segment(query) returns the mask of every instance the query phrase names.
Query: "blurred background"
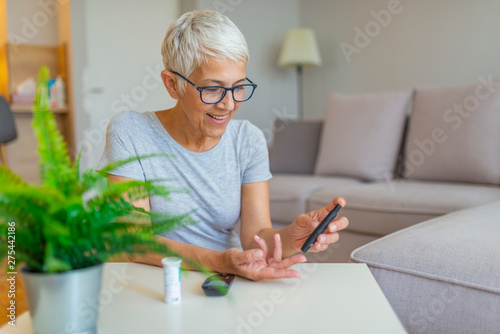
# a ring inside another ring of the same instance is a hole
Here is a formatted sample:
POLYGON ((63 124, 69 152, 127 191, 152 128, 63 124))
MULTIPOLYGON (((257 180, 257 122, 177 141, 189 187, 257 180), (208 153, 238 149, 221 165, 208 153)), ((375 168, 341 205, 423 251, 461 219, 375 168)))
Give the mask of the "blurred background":
POLYGON ((38 179, 36 148, 30 127, 30 102, 22 99, 30 90, 30 77, 36 78, 36 70, 40 62, 52 62, 53 78, 60 74, 64 84, 64 104, 54 106, 59 124, 74 156, 82 152, 82 168, 96 167, 105 143, 106 124, 117 112, 129 109, 142 111, 171 108, 176 103, 168 95, 161 82, 160 72, 163 68, 160 47, 168 26, 183 13, 195 9, 211 9, 220 11, 231 18, 246 36, 251 56, 246 75, 259 86, 254 97, 239 109, 236 118, 248 119, 264 131, 268 142, 272 140, 273 118, 296 118, 301 107, 305 118, 321 118, 326 111, 328 95, 332 92, 359 93, 406 89, 415 86, 436 86, 477 82, 480 76, 498 78, 500 74, 500 19, 500 2, 496 0, 349 0, 139 0, 0 0, 0 93, 6 96, 14 112, 19 137, 7 146, 7 155, 13 169, 34 183, 38 179), (320 66, 304 67, 301 80, 294 67, 278 67, 278 57, 288 31, 302 27, 311 28, 315 35, 321 59, 320 66), (302 83, 302 92, 298 87, 299 79, 302 83))

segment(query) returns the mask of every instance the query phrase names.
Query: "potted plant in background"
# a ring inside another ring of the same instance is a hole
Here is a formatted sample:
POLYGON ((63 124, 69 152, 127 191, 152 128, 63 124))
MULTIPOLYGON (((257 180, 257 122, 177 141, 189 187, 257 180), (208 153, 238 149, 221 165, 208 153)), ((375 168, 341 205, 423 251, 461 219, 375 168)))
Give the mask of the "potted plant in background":
POLYGON ((57 129, 53 113, 49 110, 48 87, 49 71, 43 66, 39 73, 37 93, 33 113, 34 117, 33 126, 38 142, 42 185, 30 185, 4 166, 0 168, 0 261, 10 254, 7 272, 14 272, 19 264, 25 265, 21 270, 35 333, 96 333, 97 305, 89 305, 89 300, 99 300, 103 263, 120 254, 142 254, 151 251, 168 255, 172 253, 166 246, 155 239, 154 234, 170 230, 182 224, 192 223, 189 214, 175 216, 162 213, 152 213, 133 206, 131 202, 154 195, 167 196, 173 191, 183 191, 159 185, 154 181, 135 181, 107 184, 106 174, 119 166, 139 158, 135 157, 110 164, 99 171, 89 169, 81 174, 79 170, 79 155, 74 164, 71 163, 66 144, 57 129))

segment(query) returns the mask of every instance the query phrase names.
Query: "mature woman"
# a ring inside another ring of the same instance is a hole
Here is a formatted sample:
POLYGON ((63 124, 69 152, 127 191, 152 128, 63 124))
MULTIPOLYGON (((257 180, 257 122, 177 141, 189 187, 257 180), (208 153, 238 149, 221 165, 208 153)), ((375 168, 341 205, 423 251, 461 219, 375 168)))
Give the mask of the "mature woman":
MULTIPOLYGON (((251 98, 256 86, 245 74, 249 56, 246 41, 237 27, 225 16, 213 11, 203 10, 186 13, 169 27, 162 45, 162 53, 165 69, 161 74, 164 85, 171 97, 178 101, 174 108, 152 112, 123 112, 115 116, 108 125, 106 147, 99 165, 136 155, 155 153, 166 153, 176 157, 159 157, 144 159, 117 169, 109 177, 109 182, 121 182, 132 179, 143 180, 168 179, 167 185, 190 189, 188 193, 173 193, 169 201, 154 196, 133 204, 147 210, 177 214, 192 212, 192 216, 198 223, 180 228, 157 238, 183 257, 194 260, 217 272, 232 273, 254 280, 269 278, 298 277, 299 273, 288 268, 296 263, 306 261, 305 256, 297 253, 304 242, 321 220, 338 203, 345 206, 345 199, 336 198, 322 209, 298 216, 288 227, 278 230, 272 229, 270 217, 268 180, 272 177, 269 168, 267 146, 262 132, 248 121, 231 120, 241 104, 251 98), (241 231, 239 241, 233 230, 240 217, 241 231)), ((331 223, 325 233, 320 235, 310 251, 315 252, 325 250, 328 245, 338 240, 338 231, 346 227, 349 221, 344 217, 339 217, 331 223)), ((156 254, 133 258, 137 262, 161 266, 161 256, 156 254)))

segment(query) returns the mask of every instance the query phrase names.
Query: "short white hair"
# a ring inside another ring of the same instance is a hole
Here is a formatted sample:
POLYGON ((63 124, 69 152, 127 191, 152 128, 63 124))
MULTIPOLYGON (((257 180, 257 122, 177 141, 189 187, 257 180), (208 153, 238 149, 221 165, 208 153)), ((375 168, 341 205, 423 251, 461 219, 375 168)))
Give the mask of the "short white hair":
MULTIPOLYGON (((168 28, 166 35, 163 41, 161 49, 164 67, 166 70, 178 72, 187 78, 203 63, 210 58, 227 59, 248 63, 249 59, 248 47, 244 36, 234 23, 226 16, 215 11, 209 10, 196 10, 184 14, 168 28)), ((183 79, 178 82, 178 88, 182 94, 186 83, 183 79)))

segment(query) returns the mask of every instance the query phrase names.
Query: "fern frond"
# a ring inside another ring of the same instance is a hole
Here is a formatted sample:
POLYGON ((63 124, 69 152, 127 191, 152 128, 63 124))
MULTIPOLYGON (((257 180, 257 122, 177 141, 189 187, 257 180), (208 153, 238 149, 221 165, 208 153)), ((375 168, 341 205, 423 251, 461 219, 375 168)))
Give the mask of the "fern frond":
POLYGON ((44 264, 43 271, 49 273, 54 273, 64 271, 68 271, 73 269, 71 264, 58 258, 55 253, 54 246, 50 241, 46 245, 45 251, 44 264))
POLYGON ((0 204, 4 204, 8 208, 20 208, 28 211, 34 208, 42 208, 45 212, 50 213, 49 208, 53 210, 60 206, 64 206, 65 199, 56 189, 43 187, 38 188, 27 184, 23 184, 15 187, 8 186, 4 187, 0 190, 0 204))
MULTIPOLYGON (((70 170, 73 172, 69 174, 67 180, 67 181, 71 187, 71 183, 75 186, 79 186, 80 180, 80 170, 81 152, 79 152, 70 170)), ((70 190, 68 193, 72 193, 70 190)))
POLYGON ((189 192, 188 190, 183 188, 162 186, 163 185, 157 185, 155 181, 137 181, 133 180, 129 181, 110 184, 103 192, 102 195, 103 198, 114 198, 127 194, 132 202, 137 200, 156 195, 161 196, 168 197, 170 193, 185 193, 189 192))
POLYGON ((109 163, 98 171, 98 173, 102 176, 106 176, 108 172, 109 173, 110 173, 115 169, 122 166, 137 160, 146 159, 156 157, 169 157, 173 158, 176 156, 167 154, 153 153, 154 154, 149 154, 145 155, 129 157, 129 158, 112 162, 109 163))
POLYGON ((0 167, 0 184, 2 188, 8 185, 22 185, 26 184, 22 178, 3 165, 1 166, 0 167))
POLYGON ((151 229, 154 234, 167 233, 174 230, 185 226, 192 225, 197 223, 191 216, 193 212, 189 212, 181 215, 174 215, 167 213, 151 213, 150 217, 151 219, 151 229))
POLYGON ((40 164, 42 180, 45 184, 57 188, 64 185, 64 178, 70 171, 70 164, 71 164, 66 145, 60 134, 55 121, 54 116, 50 110, 36 110, 35 107, 33 125, 38 141, 38 153, 40 160, 40 164))
POLYGON ((25 190, 14 190, 10 191, 4 189, 0 194, 0 211, 4 217, 11 221, 15 219, 18 222, 28 223, 35 222, 39 215, 43 215, 47 214, 47 207, 49 202, 41 196, 29 197, 29 191, 25 192, 25 190))
POLYGON ((66 145, 57 127, 53 113, 50 110, 48 99, 48 86, 49 72, 47 67, 43 66, 39 72, 37 92, 33 109, 34 118, 32 123, 38 142, 38 154, 40 158, 40 164, 42 179, 44 184, 58 188, 65 185, 62 179, 66 176, 71 166, 71 164, 66 145))

